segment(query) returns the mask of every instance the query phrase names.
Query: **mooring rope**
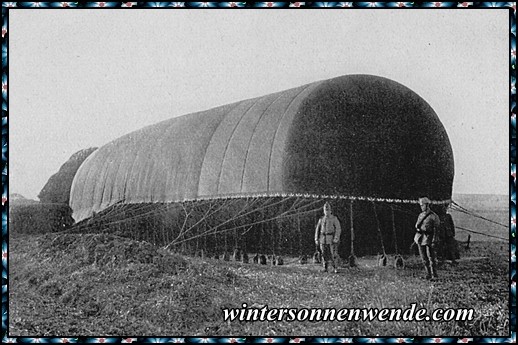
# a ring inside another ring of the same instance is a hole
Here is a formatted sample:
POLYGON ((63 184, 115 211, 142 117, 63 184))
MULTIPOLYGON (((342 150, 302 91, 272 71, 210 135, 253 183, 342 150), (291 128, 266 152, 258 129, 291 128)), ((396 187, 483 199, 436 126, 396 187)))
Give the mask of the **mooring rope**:
POLYGON ((351 199, 350 206, 350 218, 351 236, 351 252, 350 254, 351 256, 355 255, 354 250, 355 235, 354 232, 354 223, 353 218, 354 220, 353 211, 353 202, 351 199))
MULTIPOLYGON (((286 215, 280 214, 282 215, 272 217, 270 218, 255 222, 241 225, 236 228, 241 228, 249 226, 251 226, 259 224, 264 224, 273 220, 290 217, 294 216, 295 214, 286 215)), ((219 234, 224 232, 226 233, 229 231, 233 231, 234 229, 235 228, 230 228, 224 229, 217 231, 213 228, 209 235, 214 234, 219 234)), ((206 234, 199 234, 186 239, 182 240, 175 243, 171 243, 167 246, 169 246, 173 244, 177 244, 203 236, 208 235, 206 234)), ((321 210, 321 207, 319 207, 314 209, 303 212, 300 212, 301 215, 306 214, 312 213, 321 210)))
POLYGON ((457 202, 452 201, 452 205, 457 206, 453 209, 455 210, 466 214, 471 216, 485 220, 494 224, 499 225, 503 227, 508 228, 508 225, 503 224, 487 218, 477 214, 463 207, 456 203, 457 202))
POLYGON ((460 229, 460 230, 472 233, 474 233, 488 237, 494 238, 506 241, 509 241, 509 239, 504 238, 488 234, 482 233, 483 232, 478 232, 473 230, 458 226, 455 226, 455 228, 460 229))
POLYGON ((376 208, 376 205, 373 201, 372 206, 373 204, 374 213, 377 225, 378 233, 381 245, 382 253, 385 257, 386 255, 383 239, 381 231, 380 224, 376 208))
MULTIPOLYGON (((158 215, 169 215, 172 205, 174 210, 183 209, 186 218, 177 220, 177 225, 180 229, 178 236, 169 236, 171 231, 162 230, 163 240, 169 243, 166 248, 174 244, 217 234, 221 232, 225 233, 225 247, 227 251, 227 232, 233 229, 235 240, 237 246, 238 236, 242 236, 252 229, 254 225, 263 223, 263 227, 268 222, 297 215, 297 230, 299 238, 299 250, 302 250, 303 236, 300 226, 300 215, 314 212, 321 208, 309 209, 323 199, 344 199, 350 201, 351 226, 351 255, 354 255, 353 201, 372 201, 382 252, 386 254, 377 208, 377 204, 390 203, 395 253, 399 254, 395 221, 395 210, 408 215, 417 216, 412 212, 399 204, 417 204, 417 200, 375 198, 338 195, 332 195, 289 193, 252 194, 249 195, 230 195, 217 197, 188 199, 175 203, 146 203, 124 204, 120 201, 112 205, 95 216, 56 233, 78 231, 88 228, 95 227, 102 231, 115 230, 110 228, 115 224, 120 231, 121 225, 134 221, 158 215), (200 224, 204 223, 223 209, 233 207, 235 204, 240 206, 236 213, 228 219, 212 227, 198 228, 200 224), (278 205, 290 205, 280 215, 272 217, 265 217, 264 212, 278 205), (256 212, 261 212, 263 216, 261 221, 252 222, 242 225, 238 225, 238 221, 256 212), (232 224, 230 229, 221 229, 228 224, 232 224), (237 230, 246 227, 245 231, 239 234, 237 230), (244 206, 238 203, 245 199, 244 206), (121 219, 113 219, 121 216, 125 217, 121 219), (198 220, 197 215, 201 216, 198 220), (203 208, 208 205, 207 209, 203 208)), ((487 218, 465 208, 452 200, 432 201, 432 205, 451 204, 453 210, 506 228, 510 226, 487 218)), ((273 246, 281 246, 283 236, 281 223, 278 236, 271 234, 263 229, 260 241, 264 242, 264 236, 272 235, 273 246)), ((455 225, 457 229, 505 241, 509 239, 476 231, 455 225)), ((162 223, 158 222, 155 227, 163 227, 162 223)), ((159 240, 152 234, 154 242, 159 240)), ((261 242, 261 248, 267 244, 261 242)), ((275 251, 281 247, 272 249, 275 251)))
POLYGON ((393 231, 394 240, 395 254, 398 255, 399 253, 397 243, 397 235, 395 223, 395 213, 393 208, 391 208, 392 227, 393 231))

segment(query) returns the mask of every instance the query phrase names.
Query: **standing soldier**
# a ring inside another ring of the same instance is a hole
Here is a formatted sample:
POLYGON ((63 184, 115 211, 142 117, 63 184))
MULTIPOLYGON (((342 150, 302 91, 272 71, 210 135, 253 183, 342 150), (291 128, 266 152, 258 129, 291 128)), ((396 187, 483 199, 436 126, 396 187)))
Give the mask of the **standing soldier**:
POLYGON ((460 258, 458 248, 457 242, 455 238, 455 227, 454 222, 452 216, 449 212, 449 204, 446 207, 446 213, 444 217, 444 221, 441 222, 441 226, 443 227, 444 238, 444 242, 440 244, 442 244, 443 251, 442 255, 444 260, 451 260, 453 265, 457 264, 456 260, 460 258))
POLYGON ((419 215, 415 226, 416 230, 414 241, 417 245, 423 263, 427 272, 426 279, 438 278, 436 268, 437 263, 435 250, 439 240, 439 236, 438 236, 440 221, 438 215, 430 209, 430 199, 426 197, 419 198, 419 203, 422 211, 419 215))
POLYGON ((341 228, 338 218, 332 214, 330 205, 327 201, 324 206, 324 216, 320 218, 317 224, 315 232, 315 244, 320 247, 323 259, 324 272, 327 272, 329 264, 331 261, 335 273, 337 273, 335 258, 337 254, 338 245, 340 240, 341 228))

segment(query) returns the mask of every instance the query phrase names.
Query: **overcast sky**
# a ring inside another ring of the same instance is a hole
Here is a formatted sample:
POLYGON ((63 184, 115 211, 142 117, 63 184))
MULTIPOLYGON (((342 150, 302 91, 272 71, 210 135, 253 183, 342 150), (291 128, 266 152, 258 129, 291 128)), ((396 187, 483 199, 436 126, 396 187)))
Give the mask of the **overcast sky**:
POLYGON ((10 191, 35 199, 46 182, 73 153, 85 148, 102 145, 127 133, 168 118, 347 74, 374 74, 392 79, 412 89, 429 103, 439 116, 450 138, 455 158, 454 193, 488 193, 509 194, 509 143, 508 10, 366 10, 184 10, 9 10, 9 171, 10 191))

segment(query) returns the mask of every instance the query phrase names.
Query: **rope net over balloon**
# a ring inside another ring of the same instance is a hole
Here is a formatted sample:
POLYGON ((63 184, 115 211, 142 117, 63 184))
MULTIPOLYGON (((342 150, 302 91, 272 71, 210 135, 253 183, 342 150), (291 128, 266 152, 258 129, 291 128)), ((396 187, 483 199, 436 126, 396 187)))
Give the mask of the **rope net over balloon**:
MULTIPOLYGON (((378 198, 299 194, 235 196, 212 198, 204 198, 167 203, 143 203, 127 204, 119 202, 74 225, 69 231, 80 232, 105 232, 148 242, 183 254, 215 257, 238 250, 242 252, 272 255, 311 256, 315 250, 314 243, 315 228, 319 218, 323 215, 322 207, 326 201, 331 203, 333 212, 340 220, 342 231, 339 252, 341 257, 379 253, 381 247, 384 255, 388 252, 398 254, 402 248, 407 248, 414 233, 415 218, 420 211, 416 200, 384 199, 378 198)), ((436 207, 442 209, 441 205, 448 204, 450 200, 434 201, 436 207)))

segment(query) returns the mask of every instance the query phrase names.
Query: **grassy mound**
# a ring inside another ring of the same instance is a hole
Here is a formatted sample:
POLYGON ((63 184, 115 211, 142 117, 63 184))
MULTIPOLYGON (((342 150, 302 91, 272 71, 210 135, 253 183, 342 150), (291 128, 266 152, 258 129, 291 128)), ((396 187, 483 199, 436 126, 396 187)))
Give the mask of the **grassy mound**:
POLYGON ((34 203, 23 203, 19 204, 11 205, 9 209, 9 231, 13 234, 39 234, 51 232, 59 232, 64 230, 75 222, 72 217, 72 210, 68 205, 64 204, 34 203))

